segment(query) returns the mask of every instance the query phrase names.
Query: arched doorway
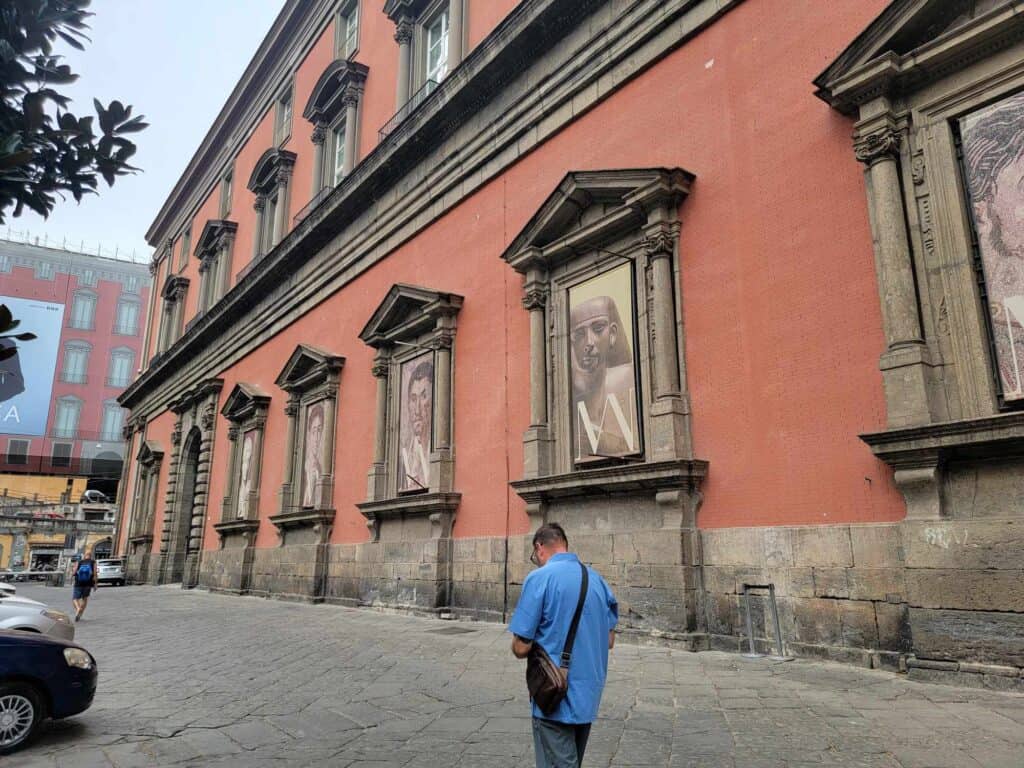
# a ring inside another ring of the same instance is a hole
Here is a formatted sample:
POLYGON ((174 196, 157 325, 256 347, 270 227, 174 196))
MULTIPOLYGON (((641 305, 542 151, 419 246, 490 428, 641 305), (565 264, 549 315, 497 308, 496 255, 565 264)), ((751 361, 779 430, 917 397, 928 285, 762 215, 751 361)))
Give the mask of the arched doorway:
POLYGON ((112 547, 112 541, 109 537, 96 543, 93 547, 93 557, 96 559, 105 559, 111 557, 112 547))
POLYGON ((183 574, 185 561, 187 555, 191 528, 200 450, 202 440, 200 430, 194 427, 189 433, 184 443, 179 466, 175 494, 176 500, 172 524, 169 555, 170 563, 165 582, 181 582, 183 574))
POLYGON ((90 488, 94 488, 103 492, 111 499, 116 498, 117 488, 122 473, 122 457, 112 451, 104 451, 94 456, 91 462, 90 472, 90 488))

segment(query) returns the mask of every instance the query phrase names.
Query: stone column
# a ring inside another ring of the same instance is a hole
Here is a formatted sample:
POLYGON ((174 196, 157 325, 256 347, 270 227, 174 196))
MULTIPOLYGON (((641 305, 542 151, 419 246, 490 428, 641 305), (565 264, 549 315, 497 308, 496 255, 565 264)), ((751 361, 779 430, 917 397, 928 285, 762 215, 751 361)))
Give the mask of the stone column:
POLYGON ((524 289, 523 307, 530 313, 530 410, 531 422, 524 436, 524 477, 533 478, 551 474, 550 439, 548 418, 547 325, 547 305, 549 297, 548 278, 546 271, 539 268, 530 268, 527 273, 524 289))
POLYGON ((449 334, 442 334, 437 341, 435 356, 435 372, 434 376, 435 398, 434 407, 435 411, 434 430, 434 448, 440 450, 450 448, 451 436, 451 347, 454 340, 449 334))
POLYGON ((285 413, 288 419, 288 429, 286 438, 285 451, 284 477, 280 493, 279 508, 280 513, 288 512, 293 505, 292 485, 294 481, 295 463, 295 453, 298 425, 299 397, 293 393, 289 393, 289 398, 285 408, 285 413))
MULTIPOLYGON (((138 362, 137 371, 140 372, 147 368, 151 356, 152 328, 155 324, 152 320, 157 304, 161 287, 157 285, 156 278, 159 267, 159 262, 155 260, 149 264, 149 272, 151 279, 144 329, 144 333, 141 357, 138 362)), ((159 351, 159 341, 156 349, 159 351)))
POLYGON ((170 546, 171 532, 174 519, 176 496, 175 491, 177 480, 177 474, 180 461, 182 438, 182 418, 180 413, 171 436, 172 451, 165 497, 165 509, 163 519, 163 525, 161 533, 160 553, 166 555, 170 546))
POLYGON ((252 480, 251 485, 247 519, 259 519, 258 505, 259 489, 262 476, 262 458, 265 423, 262 415, 256 425, 254 430, 253 453, 251 459, 250 476, 252 480))
POLYGON ((263 234, 265 226, 264 221, 264 215, 266 203, 266 198, 262 195, 257 195, 254 202, 254 209, 256 213, 256 219, 254 231, 252 261, 255 262, 261 257, 264 251, 263 244, 263 234))
POLYGON ((235 510, 237 509, 236 498, 238 491, 238 472, 241 452, 240 447, 240 429, 238 425, 233 423, 228 430, 227 436, 230 442, 229 466, 229 474, 226 489, 226 493, 223 500, 220 519, 222 523, 235 517, 235 510))
POLYGON ((654 393, 656 398, 678 395, 680 391, 679 360, 677 341, 672 259, 678 234, 677 227, 659 225, 647 233, 644 243, 652 274, 652 310, 654 329, 651 353, 654 360, 654 393))
POLYGON ((208 295, 210 291, 211 273, 209 260, 203 259, 200 264, 198 270, 200 279, 199 288, 198 308, 200 313, 206 310, 208 306, 208 295))
POLYGON ((414 27, 412 21, 407 18, 401 18, 396 25, 395 39, 399 46, 399 59, 396 96, 396 112, 402 109, 408 101, 411 95, 410 91, 411 75, 411 43, 414 27))
POLYGON ((321 466, 323 471, 321 477, 320 487, 317 492, 317 509, 330 509, 333 503, 333 485, 334 449, 336 422, 336 409, 337 389, 332 389, 324 401, 324 431, 321 452, 321 466))
POLYGON ((464 25, 464 0, 451 0, 449 4, 449 29, 447 70, 449 74, 455 70, 461 62, 463 57, 464 25))
POLYGON ((376 416, 373 464, 369 473, 367 495, 368 499, 372 501, 386 498, 386 447, 388 400, 388 380, 390 365, 387 353, 379 349, 373 363, 372 374, 377 380, 376 416))
POLYGON ((906 226, 904 202, 898 167, 901 135, 889 119, 884 117, 860 127, 855 149, 857 159, 866 165, 872 209, 875 240, 875 258, 885 336, 887 347, 880 362, 886 394, 889 426, 895 428, 931 423, 928 390, 930 360, 921 329, 913 263, 906 226))
MULTIPOLYGON (((199 552, 201 548, 206 516, 216 421, 216 394, 203 407, 200 423, 201 431, 200 447, 196 474, 194 502, 191 506, 191 518, 188 539, 184 551, 189 554, 199 552)), ((196 576, 198 572, 194 570, 192 576, 196 576)))
POLYGON ((277 205, 275 211, 275 219, 273 226, 272 247, 277 245, 284 236, 288 230, 289 196, 289 181, 291 174, 291 168, 279 168, 276 175, 277 195, 277 205))
POLYGON ((142 535, 152 535, 156 532, 152 530, 152 525, 155 519, 155 510, 158 499, 157 496, 159 473, 159 465, 155 464, 145 469, 145 506, 143 510, 143 526, 142 535))
POLYGON ((311 138, 314 149, 314 160, 311 197, 315 197, 320 193, 324 187, 324 145, 326 137, 326 129, 322 124, 316 123, 313 130, 311 138))
POLYGON ((358 129, 358 109, 359 95, 355 90, 350 88, 346 93, 343 99, 345 110, 345 140, 343 166, 343 174, 346 178, 350 174, 355 163, 357 148, 356 140, 358 129))

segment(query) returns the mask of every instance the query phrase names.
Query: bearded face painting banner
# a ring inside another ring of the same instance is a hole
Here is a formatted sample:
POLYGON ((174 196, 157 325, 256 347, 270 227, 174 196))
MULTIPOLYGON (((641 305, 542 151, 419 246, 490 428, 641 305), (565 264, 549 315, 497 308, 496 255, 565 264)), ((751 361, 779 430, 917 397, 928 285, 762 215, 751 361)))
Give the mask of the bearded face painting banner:
POLYGON ((323 402, 318 402, 308 406, 306 412, 303 454, 302 493, 301 507, 312 508, 319 506, 319 484, 324 472, 322 467, 325 423, 325 411, 323 402))
POLYGON ((14 297, 0 296, 0 304, 6 305, 20 325, 12 333, 32 332, 37 338, 31 341, 0 340, 0 347, 8 348, 17 345, 16 355, 0 361, 0 433, 39 436, 45 435, 50 407, 55 368, 59 349, 64 309, 64 305, 14 297))
POLYGON ((1007 401, 1024 401, 1024 92, 1004 99, 961 119, 960 125, 967 190, 970 198, 984 276, 996 358, 1003 398, 1007 401))
POLYGON ((638 454, 641 450, 641 436, 639 431, 635 343, 635 306, 632 265, 624 264, 569 289, 569 342, 571 353, 571 383, 574 460, 579 463, 605 458, 638 454))
POLYGON ((401 394, 399 420, 398 489, 404 492, 425 490, 429 488, 429 460, 432 436, 434 363, 432 353, 428 352, 406 361, 401 365, 401 394))

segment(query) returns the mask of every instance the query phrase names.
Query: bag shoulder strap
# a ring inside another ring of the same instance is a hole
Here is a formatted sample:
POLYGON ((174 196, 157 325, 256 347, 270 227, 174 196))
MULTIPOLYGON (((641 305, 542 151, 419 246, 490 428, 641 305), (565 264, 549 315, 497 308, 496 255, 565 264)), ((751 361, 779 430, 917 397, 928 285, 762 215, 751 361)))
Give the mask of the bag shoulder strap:
POLYGON ((585 601, 588 589, 588 584, 589 578, 586 566, 580 561, 582 576, 580 592, 574 615, 569 630, 564 648, 561 657, 561 666, 565 668, 569 668, 572 650, 585 601))

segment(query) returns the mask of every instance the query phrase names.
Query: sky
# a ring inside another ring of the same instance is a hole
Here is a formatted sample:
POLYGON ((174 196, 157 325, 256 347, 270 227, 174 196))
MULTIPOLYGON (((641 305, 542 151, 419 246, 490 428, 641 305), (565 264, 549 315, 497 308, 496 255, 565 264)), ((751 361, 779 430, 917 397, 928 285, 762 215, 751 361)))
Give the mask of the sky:
POLYGON ((94 114, 93 96, 105 104, 115 99, 133 107, 133 115, 143 114, 151 127, 131 137, 139 148, 131 163, 142 170, 138 174, 122 177, 109 189, 101 179, 98 196, 88 196, 78 205, 71 197, 59 202, 47 220, 27 210, 19 217, 8 216, 0 237, 43 242, 78 249, 84 240, 86 251, 129 257, 134 250, 137 261, 148 261, 154 250, 145 242, 145 233, 202 140, 281 8, 285 0, 93 0, 90 39, 84 52, 66 49, 67 62, 81 78, 63 91, 74 100, 69 109, 79 116, 94 114))

